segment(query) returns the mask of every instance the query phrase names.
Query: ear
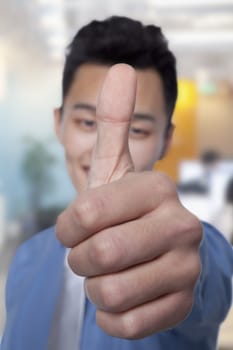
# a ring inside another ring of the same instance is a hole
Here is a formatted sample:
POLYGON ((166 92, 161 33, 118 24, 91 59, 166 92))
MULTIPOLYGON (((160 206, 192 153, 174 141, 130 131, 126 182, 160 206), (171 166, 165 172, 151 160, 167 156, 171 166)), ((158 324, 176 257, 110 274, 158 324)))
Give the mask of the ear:
POLYGON ((62 117, 61 112, 61 108, 55 108, 54 111, 54 130, 56 135, 59 142, 62 143, 61 130, 62 117))
POLYGON ((160 156, 159 160, 163 159, 167 154, 171 146, 173 138, 174 131, 175 129, 175 127, 172 123, 169 128, 166 132, 164 145, 160 156))

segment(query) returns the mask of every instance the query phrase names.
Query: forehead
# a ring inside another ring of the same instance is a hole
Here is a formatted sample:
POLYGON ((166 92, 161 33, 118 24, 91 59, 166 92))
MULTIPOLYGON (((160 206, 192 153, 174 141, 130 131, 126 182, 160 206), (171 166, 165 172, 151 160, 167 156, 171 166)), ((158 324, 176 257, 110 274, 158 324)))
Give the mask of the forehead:
MULTIPOLYGON (((98 95, 105 77, 110 67, 105 65, 93 64, 82 64, 76 72, 74 79, 64 102, 76 103, 79 102, 88 103, 96 105, 98 97, 98 95)), ((163 92, 163 87, 161 79, 158 73, 153 69, 136 69, 137 77, 137 90, 135 111, 144 112, 154 112, 157 114, 165 114, 165 104, 163 92)))

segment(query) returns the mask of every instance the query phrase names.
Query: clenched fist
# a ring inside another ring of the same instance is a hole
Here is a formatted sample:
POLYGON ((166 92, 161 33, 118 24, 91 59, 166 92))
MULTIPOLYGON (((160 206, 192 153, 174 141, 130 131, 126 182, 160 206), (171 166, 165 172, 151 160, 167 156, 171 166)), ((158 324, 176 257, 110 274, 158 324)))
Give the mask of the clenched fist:
POLYGON ((96 113, 97 127, 97 140, 92 156, 88 188, 59 216, 56 227, 57 237, 65 246, 71 248, 68 258, 69 264, 75 273, 86 277, 85 288, 87 296, 97 307, 96 317, 98 325, 112 336, 132 339, 144 337, 153 333, 172 328, 186 318, 192 308, 194 288, 201 270, 199 248, 202 237, 202 228, 200 222, 181 205, 177 196, 175 184, 164 174, 154 171, 134 172, 134 166, 128 145, 128 137, 131 118, 134 111, 136 91, 136 75, 134 69, 124 64, 117 64, 109 70, 99 96, 96 113))

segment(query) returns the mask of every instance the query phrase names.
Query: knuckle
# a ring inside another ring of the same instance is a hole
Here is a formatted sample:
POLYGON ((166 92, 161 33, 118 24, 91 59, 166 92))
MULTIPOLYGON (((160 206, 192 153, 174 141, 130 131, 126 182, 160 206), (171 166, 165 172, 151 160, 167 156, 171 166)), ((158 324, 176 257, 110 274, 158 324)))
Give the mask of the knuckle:
POLYGON ((182 233, 184 233, 191 232, 195 223, 195 220, 193 215, 186 210, 185 210, 184 214, 182 218, 183 219, 179 221, 179 228, 182 233))
POLYGON ((197 246, 200 244, 202 237, 202 227, 200 222, 195 215, 191 214, 187 209, 183 208, 182 209, 183 212, 181 212, 180 215, 177 215, 176 226, 177 238, 181 237, 180 238, 181 242, 186 243, 197 246))
POLYGON ((176 311, 177 318, 176 322, 177 324, 185 320, 189 315, 192 309, 193 305, 194 298, 192 289, 181 293, 180 294, 177 298, 176 303, 176 307, 177 313, 176 311))
POLYGON ((186 264, 181 265, 180 270, 182 270, 183 268, 184 274, 182 274, 183 287, 189 288, 190 290, 194 290, 196 283, 200 275, 201 269, 201 264, 199 256, 196 252, 194 253, 191 252, 186 260, 186 264))
POLYGON ((160 190, 161 194, 163 194, 165 196, 176 196, 176 188, 174 183, 170 177, 166 174, 162 172, 158 171, 159 172, 152 172, 151 176, 153 177, 152 182, 154 183, 154 187, 155 185, 157 191, 160 190))
POLYGON ((66 245, 66 242, 67 244, 65 237, 67 236, 65 236, 63 231, 65 230, 62 229, 63 225, 63 213, 62 213, 57 217, 56 224, 55 233, 58 240, 64 245, 66 245))
POLYGON ((117 271, 122 265, 125 254, 126 249, 124 249, 124 242, 122 242, 122 235, 117 234, 117 233, 113 227, 101 231, 99 235, 94 236, 90 242, 91 246, 89 250, 89 256, 90 262, 99 268, 103 272, 108 273, 117 271))
POLYGON ((140 338, 140 335, 142 331, 142 326, 141 322, 143 321, 137 317, 136 317, 134 312, 131 312, 129 311, 122 316, 121 321, 121 329, 122 335, 124 338, 132 340, 140 338))
POLYGON ((55 231, 57 239, 65 246, 69 248, 75 247, 73 246, 77 243, 77 236, 76 227, 74 226, 70 216, 70 214, 72 211, 72 204, 57 217, 55 231))
POLYGON ((112 240, 109 234, 109 238, 103 237, 101 238, 95 235, 91 241, 91 246, 89 250, 89 257, 91 264, 96 266, 102 273, 112 272, 117 264, 118 258, 118 251, 115 247, 112 240))
POLYGON ((105 311, 112 312, 118 312, 122 311, 123 297, 124 294, 121 291, 120 283, 115 280, 111 277, 109 276, 105 278, 104 277, 100 286, 100 296, 102 307, 105 311))
POLYGON ((181 316, 182 320, 186 319, 190 313, 192 309, 194 299, 193 294, 193 293, 189 291, 190 292, 186 292, 183 298, 182 307, 182 311, 181 316))
POLYGON ((183 220, 183 232, 185 232, 190 233, 191 241, 194 242, 200 243, 200 242, 202 238, 202 227, 201 223, 198 218, 187 210, 186 211, 185 220, 183 220))
POLYGON ((74 213, 73 213, 75 218, 79 223, 81 227, 87 230, 90 230, 95 229, 96 224, 97 220, 101 217, 101 213, 103 212, 103 204, 101 200, 95 196, 90 196, 89 193, 84 193, 86 194, 81 194, 74 208, 74 213))
POLYGON ((201 229, 202 231, 200 221, 198 219, 195 215, 191 214, 190 213, 188 222, 190 229, 189 227, 190 231, 199 232, 201 229))
POLYGON ((203 228, 201 223, 198 219, 198 218, 193 215, 192 214, 192 219, 190 224, 191 242, 192 243, 198 248, 199 248, 201 242, 203 237, 203 228))

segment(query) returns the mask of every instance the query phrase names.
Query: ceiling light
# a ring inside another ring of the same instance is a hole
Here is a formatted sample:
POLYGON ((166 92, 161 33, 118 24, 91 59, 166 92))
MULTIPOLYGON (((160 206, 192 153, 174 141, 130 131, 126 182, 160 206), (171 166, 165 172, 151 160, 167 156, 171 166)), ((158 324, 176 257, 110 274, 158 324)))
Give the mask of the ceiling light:
POLYGON ((40 5, 59 5, 65 1, 63 0, 37 0, 40 5))
POLYGON ((60 62, 64 62, 65 57, 64 53, 64 49, 60 48, 54 48, 54 47, 50 50, 49 54, 50 58, 55 61, 60 62))
POLYGON ((51 29, 56 28, 60 29, 64 28, 65 22, 64 24, 64 19, 62 15, 58 13, 51 13, 49 14, 45 14, 41 16, 40 22, 42 27, 47 29, 51 29))
POLYGON ((198 7, 205 7, 209 6, 210 8, 213 7, 219 7, 228 6, 232 6, 233 4, 232 0, 165 0, 148 0, 149 4, 161 9, 165 8, 167 9, 177 7, 183 7, 187 8, 198 7))
POLYGON ((197 19, 196 18, 193 22, 194 27, 195 25, 195 28, 212 28, 228 26, 232 26, 233 22, 233 15, 228 13, 222 13, 220 14, 206 15, 197 19))
POLYGON ((48 39, 48 44, 52 47, 61 48, 65 48, 65 47, 67 44, 67 38, 65 34, 66 33, 59 33, 61 34, 57 34, 51 35, 48 39))
POLYGON ((233 48, 233 31, 219 31, 213 31, 209 30, 201 31, 190 31, 184 30, 186 31, 175 31, 171 32, 167 31, 166 34, 171 44, 175 45, 200 46, 207 45, 209 48, 211 45, 216 47, 217 45, 220 49, 222 45, 223 46, 229 45, 231 46, 228 46, 233 48))

